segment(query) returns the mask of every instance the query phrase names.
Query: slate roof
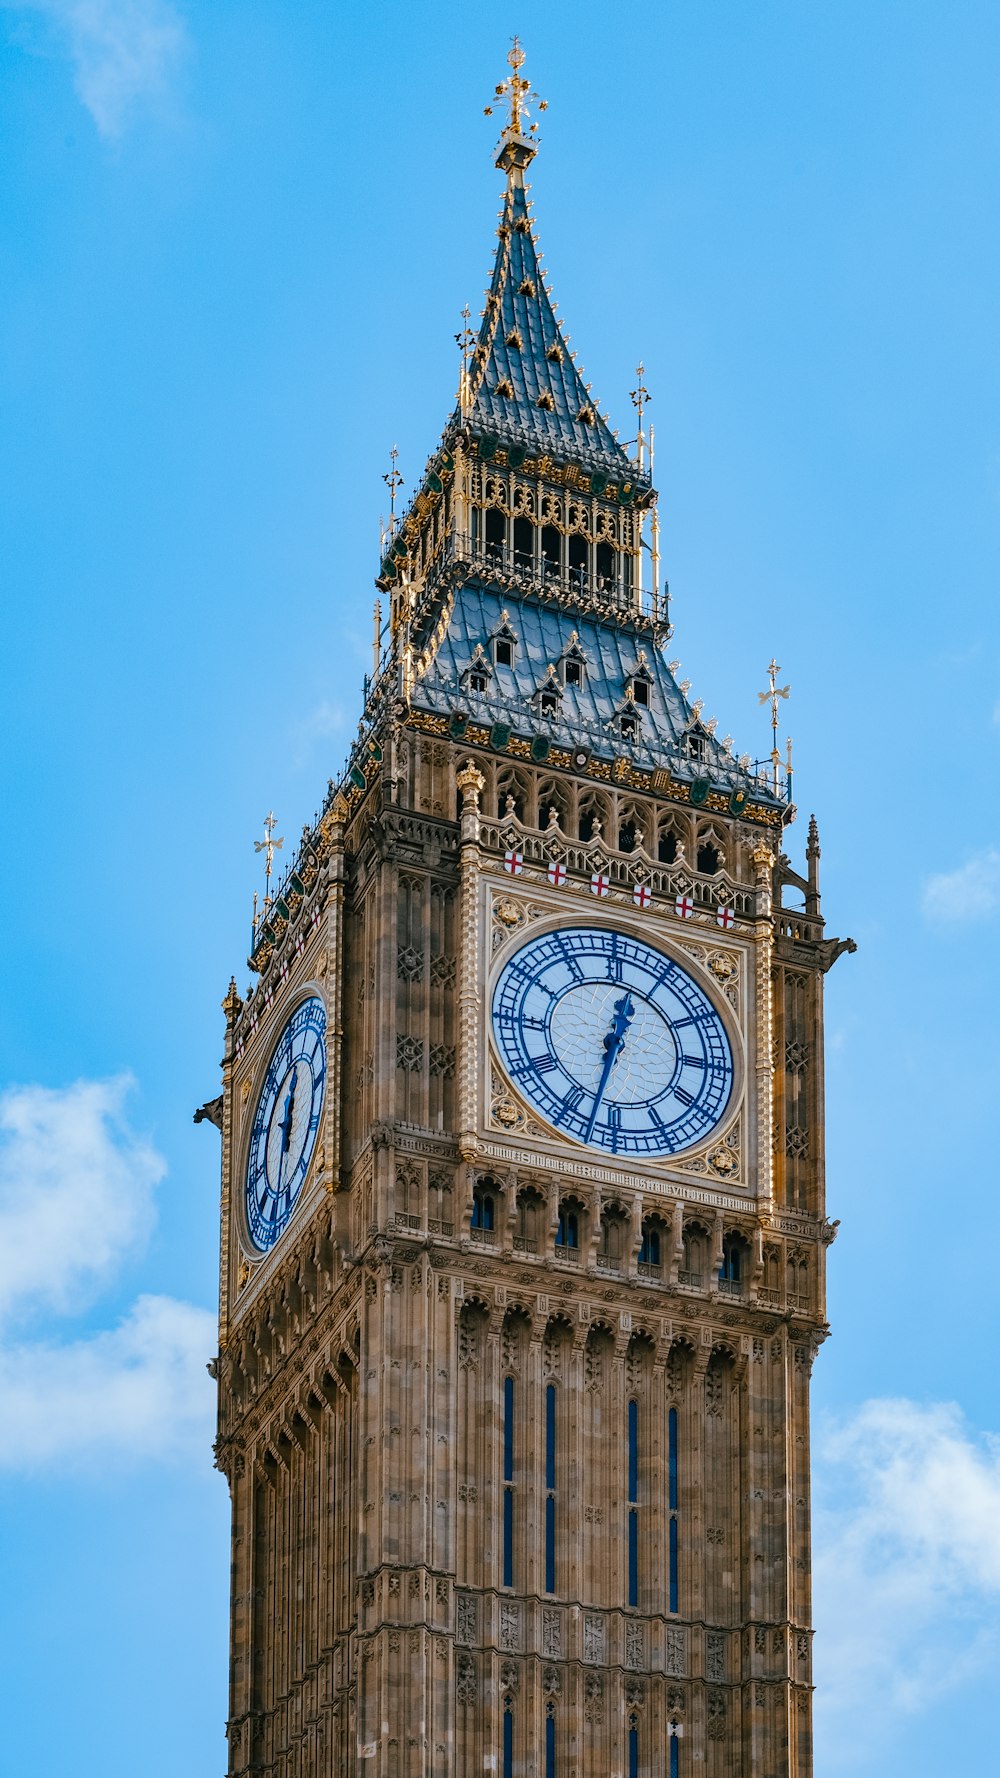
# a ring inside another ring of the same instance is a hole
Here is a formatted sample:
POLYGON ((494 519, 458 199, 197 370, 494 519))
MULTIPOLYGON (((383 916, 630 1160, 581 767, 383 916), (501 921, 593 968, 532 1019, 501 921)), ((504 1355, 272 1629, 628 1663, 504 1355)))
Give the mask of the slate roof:
POLYGON ((608 426, 574 362, 557 321, 540 267, 525 188, 518 170, 508 179, 493 275, 470 374, 473 400, 465 421, 475 434, 495 436, 500 442, 520 444, 534 454, 543 453, 605 474, 611 482, 635 485, 646 481, 608 426), (594 415, 591 421, 579 418, 583 411, 594 415))
POLYGON ((706 775, 718 784, 752 786, 755 800, 772 801, 772 795, 713 738, 705 734, 706 762, 696 765, 687 755, 682 741, 696 717, 660 653, 646 636, 625 625, 602 621, 591 612, 554 607, 528 594, 522 599, 476 578, 458 586, 446 626, 430 663, 413 688, 412 704, 440 715, 463 711, 479 723, 507 723, 515 734, 545 736, 555 744, 572 749, 583 746, 602 757, 625 755, 647 769, 664 765, 680 781, 706 775), (586 664, 583 685, 565 687, 556 713, 546 716, 539 713, 538 694, 553 666, 571 649, 574 630, 586 664), (493 665, 491 638, 500 628, 505 609, 517 642, 513 667, 493 665), (626 702, 629 681, 639 665, 640 649, 644 649, 650 681, 649 708, 635 710, 626 702), (480 644, 491 666, 486 692, 471 691, 465 677, 478 648, 480 644), (631 744, 621 737, 617 720, 624 706, 639 717, 638 739, 631 744))

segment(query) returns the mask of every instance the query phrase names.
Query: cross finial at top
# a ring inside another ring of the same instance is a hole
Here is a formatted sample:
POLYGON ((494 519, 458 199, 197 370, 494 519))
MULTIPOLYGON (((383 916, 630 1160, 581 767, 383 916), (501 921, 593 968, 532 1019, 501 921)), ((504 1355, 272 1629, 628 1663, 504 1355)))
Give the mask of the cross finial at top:
MULTIPOLYGON (((533 156, 534 147, 527 139, 537 134, 537 122, 529 122, 525 134, 525 124, 530 106, 536 105, 539 111, 547 110, 547 102, 539 97, 521 71, 525 60, 525 52, 519 39, 515 34, 507 59, 512 72, 509 77, 495 87, 494 100, 506 100, 509 110, 509 117, 503 132, 504 149, 515 143, 520 144, 522 155, 517 164, 522 165, 533 156)), ((484 108, 484 115, 493 115, 494 107, 491 103, 484 108)))

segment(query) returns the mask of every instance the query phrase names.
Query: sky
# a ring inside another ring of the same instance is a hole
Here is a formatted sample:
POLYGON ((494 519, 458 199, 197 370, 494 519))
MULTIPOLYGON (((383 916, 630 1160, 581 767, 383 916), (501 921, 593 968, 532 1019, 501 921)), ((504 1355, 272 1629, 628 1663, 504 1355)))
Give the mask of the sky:
POLYGON ((995 1383, 999 1035, 991 980, 1000 932, 999 376, 997 342, 1000 14, 994 0, 676 1, 614 10, 587 0, 502 10, 415 1, 349 9, 321 0, 0 0, 0 572, 4 612, 6 955, 0 1049, 0 1529, 3 1545, 4 1770, 46 1778, 217 1777, 225 1768, 228 1501, 212 1458, 219 1137, 191 1112, 216 1092, 229 973, 242 987, 262 818, 273 807, 288 851, 341 766, 359 714, 390 446, 412 488, 452 407, 461 306, 479 307, 495 245, 495 122, 483 117, 515 29, 547 109, 532 179, 538 229, 555 292, 588 378, 627 438, 635 364, 645 363, 678 656, 706 710, 753 755, 770 740, 757 696, 777 656, 797 768, 793 863, 817 812, 827 930, 859 942, 827 979, 828 1209, 842 1224, 829 1261, 830 1338, 814 1367, 816 1778, 918 1778, 998 1769, 991 1692, 1000 1644, 1000 1445, 995 1383))

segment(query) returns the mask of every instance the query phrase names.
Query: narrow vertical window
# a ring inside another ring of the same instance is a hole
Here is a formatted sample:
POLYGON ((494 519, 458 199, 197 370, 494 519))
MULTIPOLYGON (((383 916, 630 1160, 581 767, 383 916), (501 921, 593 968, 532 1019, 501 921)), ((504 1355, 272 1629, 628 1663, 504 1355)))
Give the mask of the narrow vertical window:
POLYGON ((670 1746, 669 1778, 679 1778, 680 1768, 679 1749, 680 1743, 675 1729, 671 1732, 670 1746))
POLYGON ((638 1403, 634 1400, 629 1400, 627 1410, 627 1494, 629 1505, 627 1531, 628 1595, 628 1606, 638 1606, 638 1515, 636 1509, 638 1498, 638 1403))
POLYGON ((556 1503, 556 1388, 550 1383, 546 1389, 545 1443, 545 1481, 546 1489, 545 1512, 545 1591, 553 1594, 556 1589, 555 1567, 556 1503))
MULTIPOLYGON (((671 1408, 668 1417, 668 1497, 669 1521, 669 1611, 677 1612, 678 1606, 678 1417, 676 1408, 671 1408)), ((676 1739, 671 1740, 671 1758, 673 1762, 676 1739)), ((671 1774, 675 1770, 672 1763, 671 1774)))
POLYGON ((628 1778, 639 1778, 639 1735, 637 1725, 633 1719, 628 1732, 628 1778))
POLYGON ((545 1730, 545 1778, 556 1778, 556 1726, 553 1708, 550 1704, 547 1711, 545 1730))
POLYGON ((513 1586, 513 1581, 514 1479, 514 1377, 509 1376, 504 1379, 503 1402, 503 1469, 502 1582, 503 1586, 513 1586))
POLYGON ((504 1700, 502 1735, 503 1739, 502 1746, 503 1778, 513 1778, 513 1721, 512 1700, 507 1696, 504 1700))

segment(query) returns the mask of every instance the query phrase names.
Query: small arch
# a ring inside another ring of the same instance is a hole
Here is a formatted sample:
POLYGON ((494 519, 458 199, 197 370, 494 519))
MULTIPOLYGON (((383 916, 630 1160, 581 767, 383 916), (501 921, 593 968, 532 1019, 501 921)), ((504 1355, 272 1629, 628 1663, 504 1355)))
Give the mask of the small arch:
POLYGON ((723 1235, 723 1254, 719 1272, 720 1289, 723 1294, 738 1295, 743 1293, 749 1271, 750 1246, 744 1235, 738 1231, 730 1230, 723 1235))
POLYGON ((602 540, 597 543, 595 551, 595 573, 598 586, 604 590, 610 590, 614 587, 617 577, 617 553, 608 541, 602 540))
POLYGON ((549 524, 542 527, 541 536, 541 545, 543 572, 547 578, 559 578, 561 571, 561 534, 555 525, 549 524))
POLYGON ((588 542, 579 532, 572 532, 568 540, 568 564, 570 581, 579 588, 584 588, 587 582, 588 542))
POLYGON ((713 875, 718 871, 720 862, 719 850, 712 840, 706 838, 699 842, 696 855, 696 868, 699 873, 713 875))
POLYGON ((485 1177, 476 1181, 473 1190, 473 1199, 470 1226, 472 1237, 487 1244, 495 1244, 500 1224, 501 1187, 491 1177, 485 1177))
POLYGON ((534 1187, 525 1187, 518 1192, 516 1202, 516 1223, 514 1239, 514 1250, 533 1253, 539 1251, 540 1239, 544 1224, 545 1201, 541 1193, 534 1187))
POLYGON ((519 515, 513 519, 513 547, 515 568, 530 571, 534 561, 534 527, 529 517, 519 515))
POLYGON ((607 1204, 601 1210, 597 1263, 599 1268, 616 1272, 622 1269, 626 1248, 628 1223, 629 1219, 626 1211, 618 1204, 607 1204))
POLYGON ((501 560, 506 549, 507 535, 507 522, 504 514, 498 507, 488 507, 485 516, 485 542, 487 559, 501 560))
POLYGON ((662 1275, 664 1258, 667 1244, 667 1227, 658 1215, 653 1214, 643 1218, 638 1263, 640 1275, 657 1277, 662 1275))
POLYGON ((682 1247, 682 1260, 679 1276, 679 1282, 695 1288, 702 1288, 706 1280, 711 1248, 711 1239, 708 1229, 696 1220, 684 1224, 682 1247))
POLYGON ((559 1201, 555 1243, 557 1252, 564 1258, 578 1259, 582 1243, 584 1228, 584 1206, 578 1198, 569 1195, 559 1201))
POLYGON ((580 841, 586 843, 611 830, 610 809, 609 805, 597 792, 588 792, 580 801, 578 817, 578 834, 580 841))

